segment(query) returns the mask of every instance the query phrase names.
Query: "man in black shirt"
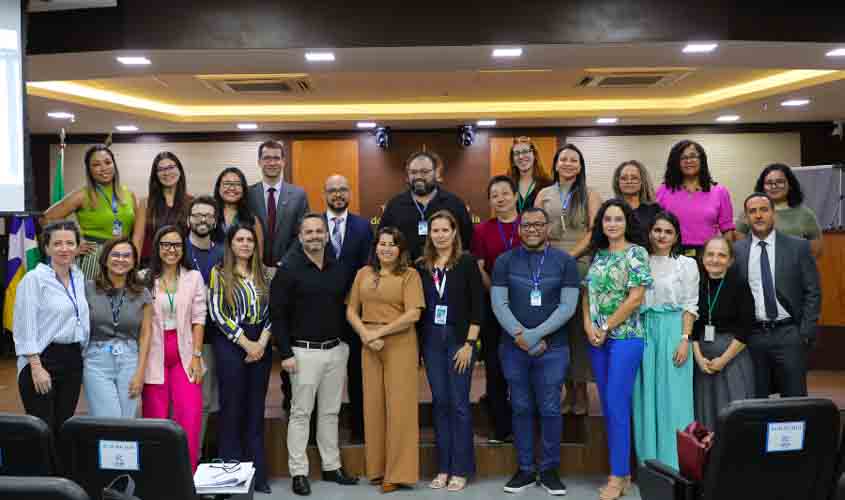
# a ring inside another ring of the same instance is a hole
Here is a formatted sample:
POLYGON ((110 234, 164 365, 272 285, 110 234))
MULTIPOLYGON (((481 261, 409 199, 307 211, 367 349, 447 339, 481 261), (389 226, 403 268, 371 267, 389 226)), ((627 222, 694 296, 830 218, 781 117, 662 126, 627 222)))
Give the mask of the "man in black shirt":
POLYGON ((345 293, 349 279, 347 268, 337 263, 331 252, 325 251, 328 238, 328 227, 322 214, 311 213, 304 216, 299 233, 300 246, 293 246, 283 260, 271 284, 270 299, 273 334, 281 350, 282 368, 291 375, 292 397, 287 439, 293 493, 300 495, 310 495, 310 487, 307 478, 309 467, 306 451, 310 430, 309 423, 317 399, 317 441, 322 461, 323 479, 345 485, 357 483, 357 478, 350 477, 342 469, 338 444, 338 420, 346 374, 346 366, 349 355, 349 346, 340 339, 345 327, 345 293))
POLYGON ((463 248, 470 248, 473 228, 471 220, 466 208, 465 202, 455 195, 440 188, 437 181, 441 176, 442 166, 435 155, 429 152, 419 151, 411 154, 405 164, 409 190, 396 196, 388 202, 381 220, 379 227, 395 226, 400 230, 408 243, 412 262, 421 256, 428 229, 427 219, 429 215, 443 209, 449 210, 458 221, 463 248))

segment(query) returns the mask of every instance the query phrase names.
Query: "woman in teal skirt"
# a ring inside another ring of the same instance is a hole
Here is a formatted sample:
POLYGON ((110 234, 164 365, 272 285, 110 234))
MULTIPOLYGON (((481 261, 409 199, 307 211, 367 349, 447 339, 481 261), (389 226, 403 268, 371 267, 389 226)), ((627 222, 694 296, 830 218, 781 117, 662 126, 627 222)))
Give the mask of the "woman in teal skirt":
POLYGON ((694 420, 693 399, 693 364, 690 358, 689 336, 698 313, 699 271, 695 260, 679 254, 681 238, 679 221, 670 212, 659 212, 649 228, 650 264, 654 284, 647 290, 643 308, 646 340, 642 366, 638 373, 633 392, 633 412, 635 447, 639 463, 649 459, 656 459, 677 469, 678 465, 676 441, 676 429, 682 429, 694 420))

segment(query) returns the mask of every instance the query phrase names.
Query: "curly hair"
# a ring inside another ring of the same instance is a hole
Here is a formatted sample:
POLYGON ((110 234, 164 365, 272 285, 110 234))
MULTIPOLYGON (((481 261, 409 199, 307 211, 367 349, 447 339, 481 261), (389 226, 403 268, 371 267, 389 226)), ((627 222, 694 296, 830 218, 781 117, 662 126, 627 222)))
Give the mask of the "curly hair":
POLYGON ((783 173, 786 178, 788 186, 787 197, 787 202, 789 207, 795 207, 799 205, 803 202, 804 198, 800 183, 789 166, 781 163, 775 163, 767 166, 761 173, 756 182, 754 191, 759 192, 765 192, 765 178, 773 171, 779 171, 783 173))
POLYGON ((683 176, 680 164, 683 151, 690 146, 694 146, 699 156, 699 162, 700 168, 698 176, 702 191, 709 192, 711 187, 717 184, 713 179, 710 173, 706 154, 702 146, 697 142, 690 140, 682 140, 674 145, 670 151, 664 175, 664 183, 670 190, 675 191, 682 189, 683 185, 683 176))
POLYGON ((594 220, 590 243, 590 249, 593 251, 601 249, 606 249, 610 246, 608 236, 604 233, 603 218, 607 210, 611 207, 618 207, 623 213, 625 217, 625 230, 624 237, 627 242, 646 247, 642 232, 631 208, 624 200, 617 198, 611 198, 603 203, 599 209, 594 220))

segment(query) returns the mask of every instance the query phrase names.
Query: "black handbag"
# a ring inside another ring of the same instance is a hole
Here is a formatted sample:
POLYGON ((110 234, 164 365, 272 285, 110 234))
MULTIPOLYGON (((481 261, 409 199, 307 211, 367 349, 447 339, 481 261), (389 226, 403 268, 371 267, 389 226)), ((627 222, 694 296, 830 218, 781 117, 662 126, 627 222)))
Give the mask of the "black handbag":
POLYGON ((103 488, 102 499, 105 500, 142 500, 135 496, 134 497, 135 484, 133 479, 128 474, 124 474, 115 478, 107 486, 103 488))

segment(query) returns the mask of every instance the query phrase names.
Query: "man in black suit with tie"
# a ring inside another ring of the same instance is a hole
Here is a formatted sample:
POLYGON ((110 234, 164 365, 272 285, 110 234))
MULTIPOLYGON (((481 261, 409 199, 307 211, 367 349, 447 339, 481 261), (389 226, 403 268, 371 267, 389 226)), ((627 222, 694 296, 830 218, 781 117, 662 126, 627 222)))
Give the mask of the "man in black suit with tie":
POLYGON ((765 193, 754 193, 746 198, 744 205, 745 214, 751 226, 751 237, 737 242, 735 248, 737 269, 741 278, 748 280, 755 302, 755 322, 748 340, 748 347, 754 363, 755 397, 764 398, 777 391, 784 397, 807 396, 806 376, 808 354, 815 341, 816 325, 820 312, 821 298, 818 271, 807 240, 787 236, 774 229, 776 215, 773 201, 765 193))
MULTIPOLYGON (((351 195, 351 190, 348 180, 340 175, 332 175, 325 181, 324 192, 327 209, 325 216, 329 230, 329 244, 326 249, 333 251, 338 262, 346 267, 349 274, 348 286, 350 286, 358 270, 367 264, 373 241, 373 233, 368 219, 349 213, 348 208, 351 195)), ((347 323, 346 334, 343 340, 349 344, 350 352, 347 364, 347 385, 352 419, 352 441, 363 442, 363 399, 361 361, 361 351, 362 345, 359 337, 347 323)))

